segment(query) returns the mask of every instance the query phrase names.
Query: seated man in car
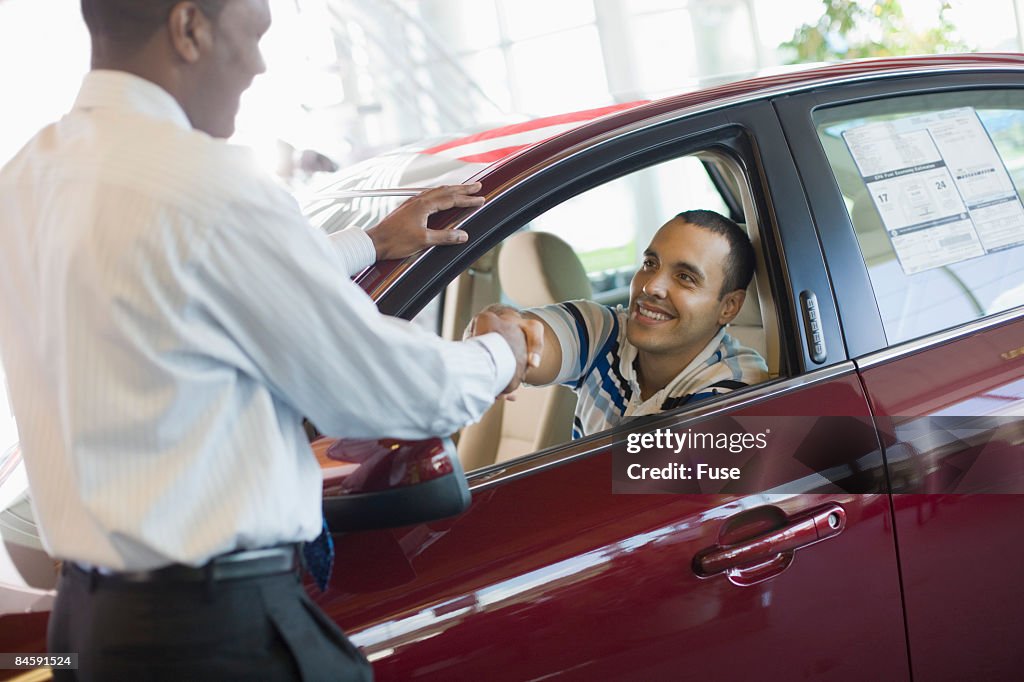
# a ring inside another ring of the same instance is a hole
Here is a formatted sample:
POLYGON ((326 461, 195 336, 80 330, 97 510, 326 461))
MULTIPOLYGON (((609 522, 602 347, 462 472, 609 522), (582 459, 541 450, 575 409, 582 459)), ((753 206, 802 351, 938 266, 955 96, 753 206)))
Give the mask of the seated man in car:
MULTIPOLYGON (((641 266, 631 281, 629 309, 580 300, 518 311, 508 306, 494 305, 485 309, 502 317, 541 321, 543 329, 543 348, 539 365, 528 369, 525 379, 530 385, 566 384, 578 394, 573 430, 573 439, 614 427, 629 417, 652 414, 767 380, 769 375, 764 359, 755 351, 740 345, 724 328, 739 312, 754 271, 755 255, 748 236, 736 223, 708 209, 680 213, 660 228, 645 251, 641 266)), ((466 334, 483 334, 487 322, 478 315, 471 323, 466 334)))

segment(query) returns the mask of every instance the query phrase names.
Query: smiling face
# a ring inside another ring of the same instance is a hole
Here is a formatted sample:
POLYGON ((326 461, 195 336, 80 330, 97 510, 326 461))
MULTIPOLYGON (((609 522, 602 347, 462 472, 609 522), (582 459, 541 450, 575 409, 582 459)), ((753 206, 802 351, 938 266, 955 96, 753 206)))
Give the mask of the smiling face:
POLYGON ((677 372, 683 369, 723 326, 737 315, 746 292, 739 290, 722 294, 726 263, 730 252, 729 244, 725 237, 676 217, 660 228, 645 253, 642 264, 631 283, 629 316, 627 324, 627 337, 639 350, 641 363, 656 356, 678 366, 677 372))

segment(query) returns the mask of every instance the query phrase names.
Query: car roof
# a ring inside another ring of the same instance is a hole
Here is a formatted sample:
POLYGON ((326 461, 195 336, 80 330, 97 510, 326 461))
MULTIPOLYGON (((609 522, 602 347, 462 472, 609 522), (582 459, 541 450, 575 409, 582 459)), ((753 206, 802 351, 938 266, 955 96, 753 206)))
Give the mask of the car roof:
MULTIPOLYGON (((414 175, 419 186, 482 180, 484 194, 491 196, 523 173, 608 138, 684 115, 834 84, 905 76, 917 73, 1024 69, 1024 53, 978 53, 865 59, 821 65, 778 68, 740 80, 732 81, 650 101, 631 102, 530 121, 414 145, 380 156, 389 167, 385 174, 377 171, 375 158, 358 165, 348 181, 334 183, 334 202, 372 188, 375 195, 408 196, 410 188, 399 182, 381 184, 381 177, 391 181, 403 177, 395 165, 404 154, 407 169, 421 166, 414 175), (494 143, 490 154, 477 156, 462 153, 484 138, 494 143), (529 129, 535 138, 516 139, 516 144, 501 143, 529 129)), ((360 199, 362 210, 350 212, 342 210, 334 215, 334 230, 348 219, 365 228, 386 215, 383 202, 372 204, 360 199)), ((397 263, 378 263, 356 280, 371 292, 396 269, 397 263)), ((332 201, 331 195, 324 195, 319 208, 332 201)), ((450 215, 445 223, 470 210, 466 209, 450 215)))
POLYGON ((405 196, 424 187, 456 183, 491 175, 500 167, 511 165, 513 174, 524 169, 533 161, 559 153, 585 141, 644 122, 655 123, 660 116, 675 115, 691 110, 723 106, 747 99, 753 100, 838 82, 894 77, 925 71, 943 71, 964 69, 1024 67, 1024 55, 1015 53, 978 53, 866 59, 816 65, 792 65, 741 75, 716 76, 711 81, 717 84, 654 100, 641 100, 494 126, 480 127, 463 134, 448 134, 417 142, 377 156, 325 177, 310 198, 348 198, 372 189, 376 195, 391 193, 395 196, 405 196))
POLYGON ((573 129, 535 144, 503 159, 475 177, 487 176, 485 191, 517 175, 541 160, 566 153, 580 143, 593 141, 613 132, 617 134, 633 127, 655 124, 664 116, 675 117, 693 111, 712 109, 745 101, 750 101, 837 83, 904 76, 915 73, 994 69, 1024 68, 1024 53, 977 53, 965 54, 863 59, 759 74, 753 77, 654 100, 583 124, 573 129))

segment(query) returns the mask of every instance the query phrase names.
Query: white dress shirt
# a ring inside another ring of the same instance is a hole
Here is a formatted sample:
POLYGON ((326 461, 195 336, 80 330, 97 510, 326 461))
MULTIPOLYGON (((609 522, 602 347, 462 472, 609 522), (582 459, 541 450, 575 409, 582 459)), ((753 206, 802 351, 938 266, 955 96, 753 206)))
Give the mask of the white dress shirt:
POLYGON ((194 130, 174 97, 148 81, 120 72, 95 71, 87 75, 72 112, 43 130, 0 173, 0 347, 44 543, 52 555, 113 569, 141 570, 178 562, 196 565, 221 552, 314 538, 321 528, 321 474, 300 422, 304 414, 324 433, 338 436, 419 438, 450 433, 481 415, 511 378, 515 362, 506 341, 494 334, 469 342, 447 342, 402 320, 384 317, 348 276, 374 260, 373 242, 361 231, 345 231, 331 240, 308 225, 291 197, 255 166, 249 152, 194 130))

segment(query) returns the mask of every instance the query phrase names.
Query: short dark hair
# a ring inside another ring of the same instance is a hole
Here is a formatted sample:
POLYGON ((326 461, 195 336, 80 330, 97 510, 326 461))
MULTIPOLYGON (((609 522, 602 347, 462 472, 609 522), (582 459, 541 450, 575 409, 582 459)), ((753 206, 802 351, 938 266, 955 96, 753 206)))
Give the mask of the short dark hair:
POLYGON ((737 223, 714 211, 708 210, 692 210, 679 213, 676 218, 724 237, 729 244, 730 252, 724 267, 724 279, 719 298, 736 289, 746 289, 753 276, 756 259, 754 250, 748 235, 737 223))
MULTIPOLYGON (((83 17, 93 40, 102 40, 109 46, 120 51, 130 52, 142 46, 166 23, 172 8, 184 0, 81 0, 81 9, 83 17)), ((230 0, 190 0, 195 4, 211 19, 216 19, 223 7, 230 0)))

